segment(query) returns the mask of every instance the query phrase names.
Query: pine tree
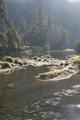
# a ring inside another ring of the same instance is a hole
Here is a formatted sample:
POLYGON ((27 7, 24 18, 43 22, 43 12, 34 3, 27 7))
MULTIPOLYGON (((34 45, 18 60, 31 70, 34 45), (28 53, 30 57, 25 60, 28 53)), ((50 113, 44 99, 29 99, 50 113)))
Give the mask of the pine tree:
POLYGON ((26 21, 25 17, 21 16, 19 23, 19 27, 18 30, 19 28, 19 33, 22 39, 22 43, 24 46, 27 42, 28 32, 29 32, 28 30, 27 19, 26 21))
POLYGON ((27 23, 25 17, 21 16, 19 23, 19 32, 22 33, 26 33, 27 31, 27 27, 28 29, 27 23))
POLYGON ((46 45, 48 42, 49 46, 50 47, 53 45, 55 36, 56 36, 56 26, 54 20, 54 16, 52 14, 51 10, 49 9, 47 20, 47 24, 46 33, 46 45))
POLYGON ((10 47, 8 48, 14 47, 15 49, 15 45, 14 44, 16 43, 19 49, 20 47, 18 36, 15 31, 16 31, 13 24, 11 22, 10 18, 8 17, 7 10, 7 1, 5 0, 0 0, 0 28, 1 32, 5 33, 7 39, 7 43, 6 46, 10 47))
POLYGON ((46 30, 45 27, 46 29, 45 24, 46 19, 45 21, 44 16, 42 5, 42 1, 39 1, 39 7, 38 7, 33 15, 32 22, 31 31, 31 35, 30 42, 32 45, 39 46, 44 46, 45 44, 45 35, 46 30))

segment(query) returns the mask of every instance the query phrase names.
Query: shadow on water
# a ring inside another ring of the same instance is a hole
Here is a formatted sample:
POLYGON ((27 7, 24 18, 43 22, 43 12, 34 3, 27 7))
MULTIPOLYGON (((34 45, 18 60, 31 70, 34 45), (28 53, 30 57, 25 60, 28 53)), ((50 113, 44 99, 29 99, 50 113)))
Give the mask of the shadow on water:
POLYGON ((62 80, 54 82, 40 82, 36 81, 34 76, 37 75, 42 72, 46 72, 47 70, 46 66, 40 67, 40 68, 29 66, 24 69, 19 70, 15 72, 10 75, 0 75, 0 120, 80 120, 80 97, 80 73, 77 74, 69 79, 62 80))

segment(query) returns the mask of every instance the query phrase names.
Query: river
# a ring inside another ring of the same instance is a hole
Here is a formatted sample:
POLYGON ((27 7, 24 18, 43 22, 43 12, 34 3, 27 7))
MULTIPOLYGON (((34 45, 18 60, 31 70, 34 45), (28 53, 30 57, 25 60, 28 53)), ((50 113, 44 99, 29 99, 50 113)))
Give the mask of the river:
MULTIPOLYGON (((42 72, 46 71, 46 67, 35 68, 31 66, 26 67, 17 71, 12 74, 2 75, 0 75, 0 120, 80 120, 80 73, 78 73, 70 78, 71 79, 62 80, 55 82, 44 82, 46 83, 36 81, 34 76, 37 75, 42 72)), ((57 57, 55 58, 60 58, 64 59, 69 55, 75 54, 68 51, 68 53, 66 52, 65 51, 63 55, 63 52, 51 52, 51 55, 57 57)))

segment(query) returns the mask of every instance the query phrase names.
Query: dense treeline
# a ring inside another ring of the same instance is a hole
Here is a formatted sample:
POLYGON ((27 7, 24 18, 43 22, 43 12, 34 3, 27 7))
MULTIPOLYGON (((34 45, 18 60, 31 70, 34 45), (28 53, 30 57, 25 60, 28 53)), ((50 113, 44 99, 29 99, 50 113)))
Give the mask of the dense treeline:
POLYGON ((3 55, 4 52, 4 54, 12 52, 15 53, 20 52, 21 48, 24 48, 24 46, 38 46, 44 48, 57 49, 61 49, 65 47, 66 37, 66 31, 58 25, 55 22, 54 16, 52 15, 50 9, 47 15, 45 13, 43 10, 42 2, 39 2, 39 4, 35 11, 34 9, 32 20, 31 24, 27 23, 25 16, 21 16, 18 27, 17 31, 16 28, 15 29, 14 25, 8 16, 7 9, 7 5, 6 0, 0 0, 0 48, 3 55))
POLYGON ((27 44, 33 46, 40 46, 45 47, 48 42, 50 46, 53 49, 61 49, 65 47, 65 45, 67 38, 67 33, 65 29, 60 26, 56 24, 55 19, 55 18, 50 10, 49 11, 46 15, 43 8, 43 6, 42 2, 39 2, 39 3, 38 7, 34 11, 32 16, 32 20, 30 24, 27 21, 25 16, 21 16, 19 24, 19 29, 18 29, 20 34, 22 37, 22 41, 25 41, 22 43, 27 44))
POLYGON ((15 53, 17 48, 19 51, 20 45, 20 39, 18 33, 14 27, 14 26, 9 17, 8 18, 7 7, 7 1, 5 0, 0 0, 0 49, 2 50, 0 50, 2 53, 3 54, 13 52, 15 51, 15 53))

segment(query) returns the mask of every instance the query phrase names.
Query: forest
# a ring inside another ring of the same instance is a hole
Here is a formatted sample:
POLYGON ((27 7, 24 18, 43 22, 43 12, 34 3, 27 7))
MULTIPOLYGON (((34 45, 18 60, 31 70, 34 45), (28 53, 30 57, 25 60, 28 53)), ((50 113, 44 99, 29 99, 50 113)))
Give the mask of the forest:
POLYGON ((0 120, 80 120, 80 11, 80 0, 0 0, 0 120))

